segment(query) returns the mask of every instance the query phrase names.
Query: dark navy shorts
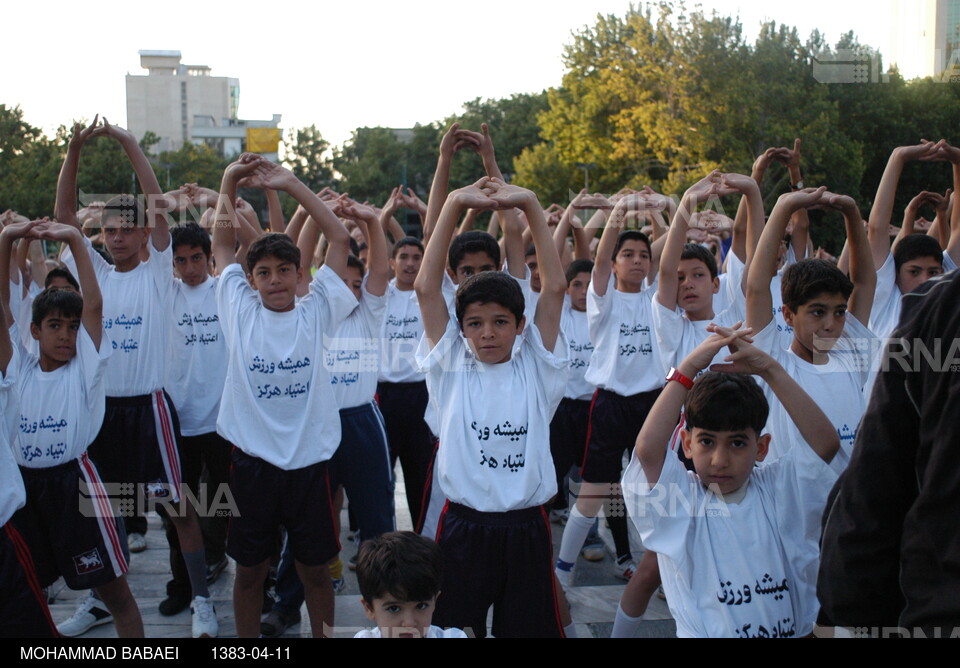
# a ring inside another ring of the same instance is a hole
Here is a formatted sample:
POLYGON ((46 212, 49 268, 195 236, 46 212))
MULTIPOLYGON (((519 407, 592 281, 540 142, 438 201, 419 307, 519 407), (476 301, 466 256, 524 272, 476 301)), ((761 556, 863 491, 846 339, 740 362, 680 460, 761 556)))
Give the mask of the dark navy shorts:
POLYGON ((327 563, 339 554, 340 546, 335 528, 327 462, 320 462, 300 469, 284 470, 235 448, 233 452, 230 479, 230 488, 237 512, 230 519, 226 552, 242 566, 254 567, 268 559, 275 553, 278 530, 281 526, 286 529, 291 552, 295 560, 307 566, 315 566, 327 563))
POLYGON ((490 606, 494 605, 492 631, 494 637, 564 637, 553 570, 553 554, 549 522, 544 507, 540 506, 506 512, 481 512, 462 505, 448 502, 439 520, 437 539, 444 556, 442 587, 433 618, 433 625, 460 628, 470 636, 485 637, 487 613, 490 606))
POLYGON ((625 396, 603 389, 597 389, 591 405, 586 452, 584 456, 581 472, 582 480, 591 483, 619 483, 621 478, 623 454, 632 454, 640 429, 661 391, 658 389, 629 396, 625 396))

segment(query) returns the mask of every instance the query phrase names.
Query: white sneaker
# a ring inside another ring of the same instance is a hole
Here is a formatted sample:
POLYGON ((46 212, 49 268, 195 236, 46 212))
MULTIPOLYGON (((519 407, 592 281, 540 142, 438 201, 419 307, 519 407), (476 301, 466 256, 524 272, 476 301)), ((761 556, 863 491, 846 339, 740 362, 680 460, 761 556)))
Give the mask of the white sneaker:
POLYGON ((196 596, 191 604, 192 622, 192 634, 194 638, 216 638, 218 635, 219 626, 217 621, 215 608, 211 599, 207 597, 200 596, 196 596))
POLYGON ((78 637, 93 627, 113 622, 112 614, 105 607, 101 601, 94 596, 93 590, 89 590, 86 596, 80 601, 77 609, 71 617, 57 626, 59 633, 66 637, 78 637))
POLYGON ((140 533, 130 533, 128 536, 128 546, 131 553, 139 553, 145 551, 147 548, 147 543, 144 535, 140 533))
POLYGON ((565 592, 569 590, 572 584, 573 575, 572 570, 573 569, 567 570, 558 566, 555 569, 555 574, 558 581, 565 592))

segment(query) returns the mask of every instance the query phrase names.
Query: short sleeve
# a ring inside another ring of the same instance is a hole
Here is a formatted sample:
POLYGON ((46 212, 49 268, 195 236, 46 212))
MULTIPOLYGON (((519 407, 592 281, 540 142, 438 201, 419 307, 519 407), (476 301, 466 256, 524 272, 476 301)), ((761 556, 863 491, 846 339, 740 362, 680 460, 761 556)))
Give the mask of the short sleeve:
POLYGON ((944 273, 948 273, 957 269, 958 267, 957 263, 955 262, 953 258, 948 252, 944 252, 943 255, 942 264, 944 273))
POLYGON ((235 346, 240 314, 244 309, 253 308, 259 305, 259 295, 250 287, 240 263, 233 263, 225 268, 219 278, 216 289, 218 316, 220 320, 225 342, 228 346, 235 346))
POLYGON ((684 330, 684 318, 675 310, 670 310, 660 303, 658 297, 654 297, 652 311, 654 327, 664 373, 668 371, 670 367, 678 366, 680 361, 677 357, 679 349, 682 343, 684 330))
POLYGON ((659 479, 652 488, 637 457, 634 453, 622 477, 621 485, 628 516, 632 519, 642 539, 645 548, 670 558, 681 568, 685 562, 687 538, 693 522, 691 510, 700 507, 700 497, 705 493, 699 481, 694 474, 687 471, 674 452, 666 451, 659 479), (677 494, 690 495, 685 499, 670 498, 677 494))
POLYGON ((337 273, 324 264, 316 273, 310 285, 310 291, 299 303, 299 307, 307 309, 313 309, 318 312, 322 326, 322 332, 328 336, 334 336, 339 328, 358 305, 356 297, 337 273))
POLYGON ((886 259, 882 265, 876 270, 876 285, 872 315, 879 315, 888 311, 890 302, 900 298, 900 291, 896 284, 896 272, 894 259, 892 253, 888 253, 886 259))
POLYGON ((85 327, 81 325, 77 340, 77 360, 79 364, 84 384, 89 396, 92 397, 96 394, 93 390, 103 379, 112 350, 112 346, 105 332, 102 336, 98 350, 85 327))
POLYGON ((365 276, 361 290, 362 292, 362 298, 360 301, 360 308, 365 321, 373 336, 379 336, 383 326, 388 304, 388 297, 389 291, 385 291, 383 295, 377 296, 372 294, 367 291, 367 280, 365 276))
POLYGON ((173 247, 172 240, 162 252, 155 247, 152 234, 148 241, 150 258, 146 265, 161 298, 167 299, 171 296, 174 286, 175 278, 173 272, 173 247))
MULTIPOLYGON (((98 281, 102 286, 107 275, 112 271, 111 265, 97 252, 89 238, 84 235, 83 240, 95 272, 98 281)), ((66 265, 68 269, 74 277, 78 276, 76 261, 68 244, 61 255, 61 261, 66 265)), ((171 259, 170 270, 172 277, 172 261, 171 259)))
POLYGON ((587 293, 587 312, 589 332, 592 341, 599 340, 599 330, 604 327, 611 314, 615 288, 615 280, 612 270, 607 285, 607 290, 603 296, 598 295, 595 289, 595 280, 591 280, 587 293))
MULTIPOLYGON (((569 360, 565 355, 561 357, 545 348, 539 330, 532 322, 524 330, 524 345, 528 346, 529 350, 536 362, 539 387, 543 389, 547 405, 555 408, 563 397, 567 383, 569 368, 569 360)), ((560 332, 554 350, 568 352, 568 346, 562 332, 560 332)))
POLYGON ((455 319, 450 319, 443 335, 432 348, 425 333, 421 338, 415 356, 415 364, 418 372, 426 374, 431 384, 431 393, 437 396, 443 396, 443 387, 445 378, 456 374, 459 370, 453 367, 452 360, 463 354, 464 344, 460 336, 459 325, 455 319))
POLYGON ((772 319, 760 333, 754 335, 753 345, 768 354, 782 364, 785 356, 785 352, 782 346, 782 337, 777 328, 777 324, 776 319, 772 319))

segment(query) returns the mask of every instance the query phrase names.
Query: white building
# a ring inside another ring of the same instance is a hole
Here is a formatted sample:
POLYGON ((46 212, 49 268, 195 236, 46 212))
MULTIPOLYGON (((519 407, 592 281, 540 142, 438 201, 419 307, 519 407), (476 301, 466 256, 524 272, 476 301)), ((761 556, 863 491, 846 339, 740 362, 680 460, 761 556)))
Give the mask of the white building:
POLYGON ((892 21, 891 64, 895 64, 906 79, 918 77, 939 77, 947 70, 947 76, 960 75, 960 0, 895 0, 892 21))
POLYGON ((227 158, 246 149, 247 130, 251 128, 278 128, 282 115, 274 114, 271 120, 244 120, 238 118, 239 94, 239 79, 211 76, 211 67, 182 64, 180 51, 140 50, 141 67, 149 72, 145 75, 126 74, 127 128, 140 140, 148 130, 161 137, 154 151, 178 150, 188 142, 209 144, 227 158))

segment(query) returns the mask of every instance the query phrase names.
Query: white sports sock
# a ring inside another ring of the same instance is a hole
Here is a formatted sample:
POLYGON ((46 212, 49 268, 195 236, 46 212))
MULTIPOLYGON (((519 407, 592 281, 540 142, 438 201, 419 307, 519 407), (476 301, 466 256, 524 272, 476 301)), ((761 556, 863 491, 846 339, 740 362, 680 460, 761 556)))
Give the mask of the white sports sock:
POLYGON ((632 617, 627 614, 623 610, 619 603, 616 614, 613 627, 611 634, 611 638, 633 638, 640 624, 643 620, 643 615, 632 617))
POLYGON ((567 523, 564 529, 558 558, 562 561, 570 563, 575 563, 595 518, 583 516, 575 504, 571 509, 567 523))
POLYGON ((565 637, 568 638, 576 638, 578 637, 575 626, 575 623, 571 621, 571 623, 563 628, 565 637))

